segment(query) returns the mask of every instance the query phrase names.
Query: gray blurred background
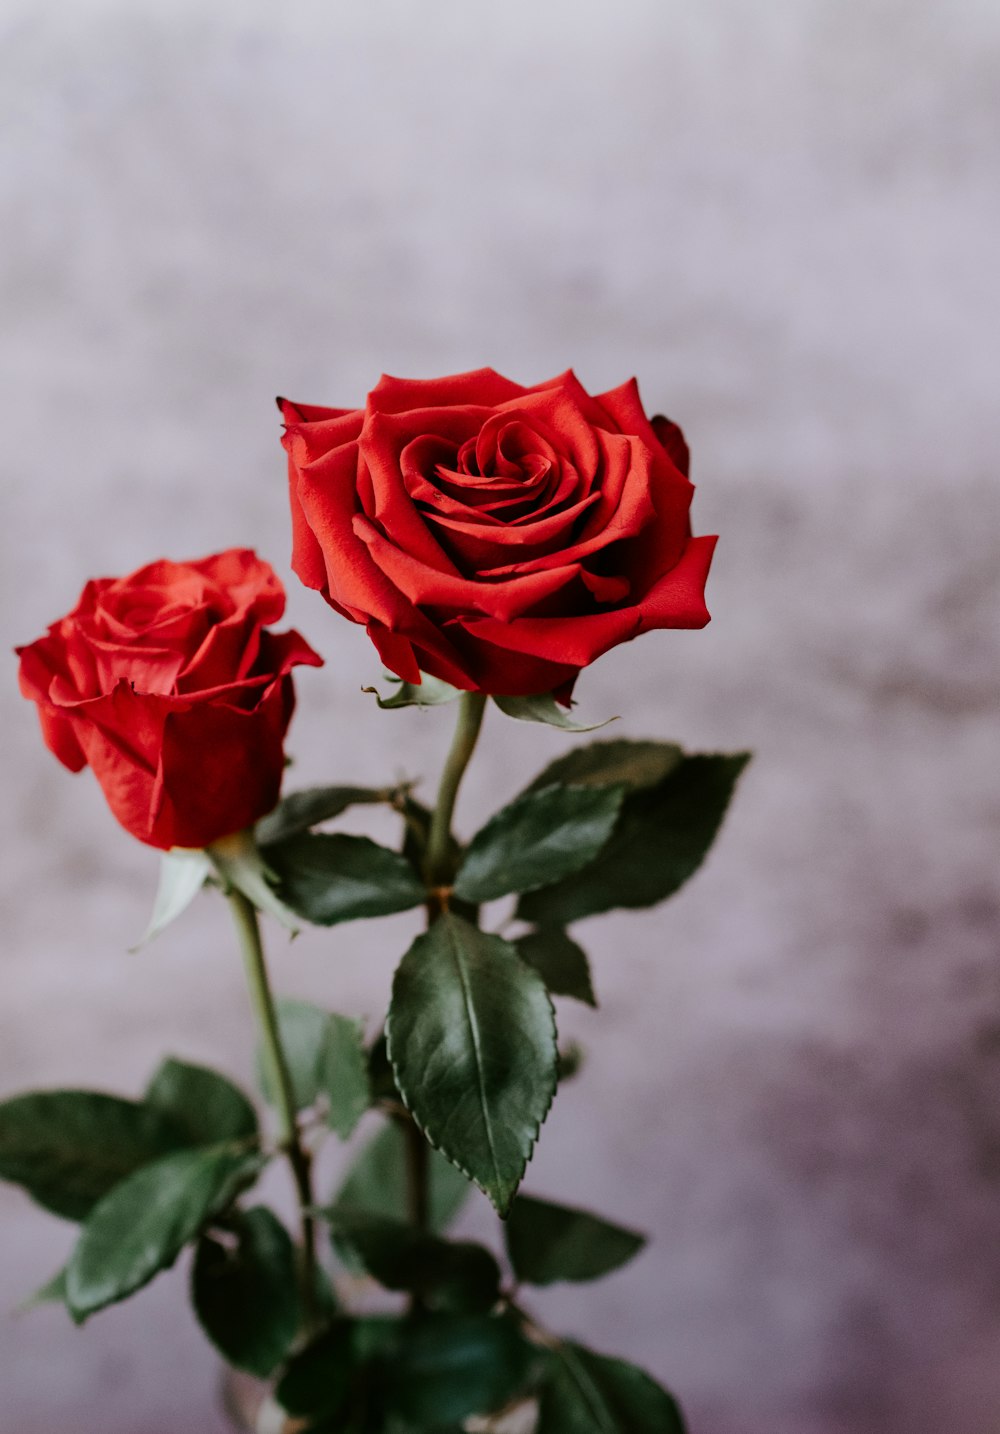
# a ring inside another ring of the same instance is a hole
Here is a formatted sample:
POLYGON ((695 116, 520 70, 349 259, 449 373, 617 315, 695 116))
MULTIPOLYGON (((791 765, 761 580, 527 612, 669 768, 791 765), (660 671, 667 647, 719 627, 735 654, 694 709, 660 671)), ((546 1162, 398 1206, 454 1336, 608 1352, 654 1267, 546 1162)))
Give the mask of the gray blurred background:
MULTIPOLYGON (((577 687, 584 715, 624 714, 618 733, 758 752, 715 852, 694 883, 661 913, 603 917, 578 929, 593 958, 602 1011, 563 1008, 563 1028, 590 1047, 590 1064, 555 1104, 526 1188, 616 1214, 654 1237, 642 1259, 587 1293, 557 1287, 535 1303, 550 1322, 646 1365, 681 1394, 696 1434, 982 1434, 1000 1426, 1000 764, 997 747, 998 438, 1000 11, 994 0, 700 0, 301 3, 4 2, 0 15, 4 457, 3 647, 30 640, 73 604, 85 578, 237 544, 256 545, 290 582, 290 616, 329 661, 299 678, 295 781, 435 773, 451 726, 445 713, 376 715, 358 688, 380 672, 366 639, 290 579, 283 465, 273 394, 353 406, 383 371, 425 376, 489 364, 531 383, 571 365, 595 389, 637 373, 647 405, 680 419, 694 448, 696 530, 721 533, 705 633, 654 634, 603 659, 577 687)), ((206 897, 151 949, 128 956, 152 902, 157 858, 116 829, 89 774, 73 779, 45 752, 9 661, 1 689, 3 951, 0 978, 0 1090, 88 1083, 136 1093, 165 1050, 249 1076, 249 1016, 224 911, 206 897)), ((180 1268, 78 1333, 58 1308, 0 1321, 2 1434, 222 1434, 215 1360, 193 1325, 180 1268)), ((414 922, 406 916, 286 942, 270 932, 279 986, 377 1020, 414 922)), ((466 829, 574 739, 494 718, 459 808, 466 829)), ((0 1191, 2 1306, 9 1307, 58 1267, 73 1233, 7 1187, 0 1191)), ((480 1199, 465 1228, 491 1230, 480 1199)))

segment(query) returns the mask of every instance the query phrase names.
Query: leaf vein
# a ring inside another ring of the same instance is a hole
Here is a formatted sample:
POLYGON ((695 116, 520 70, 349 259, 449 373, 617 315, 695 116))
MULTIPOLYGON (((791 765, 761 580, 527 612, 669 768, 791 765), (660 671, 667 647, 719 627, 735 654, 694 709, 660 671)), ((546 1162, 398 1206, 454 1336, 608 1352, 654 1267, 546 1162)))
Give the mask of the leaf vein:
POLYGON ((449 919, 448 926, 449 944, 458 974, 466 1016, 470 1031, 475 1057, 479 1101, 496 1182, 501 1186, 502 1178, 489 1113, 484 1079, 482 1046, 479 1024, 462 959, 462 953, 449 919))
POLYGON ((558 1352, 586 1407, 587 1412, 594 1421, 595 1429, 601 1434, 621 1434, 614 1421, 609 1420, 608 1406, 597 1385, 581 1360, 566 1345, 562 1345, 558 1352))

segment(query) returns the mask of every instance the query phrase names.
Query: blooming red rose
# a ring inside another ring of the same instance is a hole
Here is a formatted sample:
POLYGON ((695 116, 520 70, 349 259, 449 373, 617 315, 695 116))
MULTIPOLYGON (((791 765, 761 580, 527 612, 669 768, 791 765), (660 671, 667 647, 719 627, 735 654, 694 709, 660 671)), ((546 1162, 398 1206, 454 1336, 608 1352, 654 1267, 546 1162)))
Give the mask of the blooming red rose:
POLYGON ((566 699, 579 670, 613 646, 651 628, 699 628, 709 621, 703 591, 715 539, 690 535, 687 449, 679 428, 662 418, 647 419, 634 381, 592 398, 571 372, 528 388, 487 369, 423 382, 383 376, 362 410, 320 408, 281 401, 290 471, 294 569, 306 585, 319 589, 336 610, 364 625, 388 668, 413 683, 421 670, 462 688, 511 697, 555 690, 566 699))
POLYGON ((297 664, 320 665, 322 660, 295 631, 277 634, 264 630, 284 613, 285 593, 273 570, 250 550, 232 550, 188 564, 159 560, 123 578, 88 582, 75 609, 35 642, 19 649, 21 693, 37 703, 45 743, 71 771, 90 764, 118 821, 137 838, 158 848, 202 847, 252 824, 277 803, 283 766, 283 740, 295 705, 291 669, 297 664))

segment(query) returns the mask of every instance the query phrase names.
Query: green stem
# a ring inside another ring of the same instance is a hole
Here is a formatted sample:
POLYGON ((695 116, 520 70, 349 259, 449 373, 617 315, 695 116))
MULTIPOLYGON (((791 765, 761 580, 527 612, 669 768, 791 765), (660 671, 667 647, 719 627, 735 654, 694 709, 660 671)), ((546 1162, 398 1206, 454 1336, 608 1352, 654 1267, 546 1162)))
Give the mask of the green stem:
POLYGON ((427 845, 427 878, 429 886, 436 887, 448 884, 453 874, 449 858, 452 819, 460 783, 475 747, 482 723, 487 698, 485 694, 466 692, 460 697, 458 716, 454 736, 442 774, 427 845))
POLYGON ((407 1192, 407 1203, 410 1221, 417 1229, 426 1230, 430 1228, 429 1146, 415 1121, 410 1116, 405 1123, 407 1192))
POLYGON ((243 957, 251 1003, 260 1033, 266 1080, 277 1118, 279 1146, 289 1162, 295 1185, 300 1212, 301 1242, 299 1269, 304 1331, 307 1335, 315 1330, 317 1322, 316 1235, 311 1173, 311 1157, 300 1138, 292 1080, 282 1045, 276 1009, 269 982, 261 938, 257 911, 251 900, 233 888, 228 894, 243 957))

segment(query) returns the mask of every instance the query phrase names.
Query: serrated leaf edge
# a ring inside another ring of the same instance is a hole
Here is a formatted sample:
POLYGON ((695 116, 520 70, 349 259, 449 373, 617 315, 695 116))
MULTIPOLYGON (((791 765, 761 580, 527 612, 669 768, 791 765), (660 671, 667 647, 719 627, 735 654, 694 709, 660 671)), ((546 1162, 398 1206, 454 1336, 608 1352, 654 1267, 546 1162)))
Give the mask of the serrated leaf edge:
POLYGON ((540 975, 523 962, 513 946, 502 937, 498 937, 513 953, 518 962, 539 984, 544 995, 549 1014, 551 1031, 556 1054, 553 1066, 553 1078, 547 1103, 538 1120, 533 1123, 533 1133, 510 1196, 505 1202, 500 1200, 464 1165, 447 1152, 436 1142, 417 1116, 400 1081, 398 1065, 392 1055, 392 1008, 391 1003, 385 1026, 387 1052, 401 1098, 410 1116, 430 1146, 439 1153, 488 1198, 502 1220, 508 1215, 541 1133, 541 1129, 551 1109, 558 1087, 558 1036, 555 1007, 551 996, 540 975))
MULTIPOLYGON (((269 1157, 257 1147, 260 1141, 222 1141, 217 1146, 189 1147, 191 1151, 198 1150, 205 1154, 230 1149, 234 1155, 240 1153, 241 1147, 249 1147, 246 1151, 248 1162, 245 1167, 234 1170, 225 1184, 220 1187, 219 1195, 206 1216, 206 1222, 232 1202, 242 1191, 252 1185, 268 1162, 269 1157), (250 1156, 257 1157, 251 1163, 250 1156)), ((169 1262, 161 1265, 140 1284, 124 1295, 110 1298, 92 1307, 82 1308, 73 1302, 73 1292, 70 1284, 75 1260, 88 1223, 84 1220, 78 1241, 66 1264, 67 1285, 65 1303, 75 1323, 80 1324, 103 1310, 123 1301, 147 1286, 159 1274, 172 1269, 186 1246, 198 1237, 199 1231, 181 1246, 169 1262)), ((161 1161, 186 1152, 178 1150, 139 1167, 110 1190, 97 1202, 91 1215, 133 1178, 161 1161)))
MULTIPOLYGON (((519 894, 515 917, 535 927, 550 924, 567 929, 576 922, 607 914, 611 911, 643 911, 650 910, 670 900, 698 874, 712 853, 728 814, 740 779, 754 755, 752 751, 732 752, 683 752, 684 761, 700 758, 718 758, 741 763, 734 775, 729 794, 720 812, 711 840, 700 858, 681 885, 665 896, 644 905, 619 905, 569 918, 552 921, 521 911, 522 898, 530 898, 550 888, 542 887, 519 894)), ((590 866, 600 860, 602 851, 591 862, 552 885, 558 887, 562 880, 574 880, 587 871, 590 866)), ((678 769, 676 767, 661 780, 664 784, 671 780, 678 769)), ((609 842, 615 837, 612 830, 609 842)))
POLYGON ((569 783, 548 785, 534 791, 520 793, 491 816, 472 838, 464 850, 454 881, 454 893, 459 899, 479 904, 511 895, 521 895, 553 885, 584 870, 600 857, 601 852, 611 839, 620 817, 628 789, 624 784, 612 783, 602 786, 569 783), (484 896, 462 890, 461 880, 470 852, 474 852, 476 842, 512 812, 523 807, 539 806, 555 792, 577 791, 586 793, 599 792, 603 794, 614 791, 618 793, 613 819, 602 843, 595 854, 554 881, 545 880, 533 885, 502 893, 500 897, 484 896))

